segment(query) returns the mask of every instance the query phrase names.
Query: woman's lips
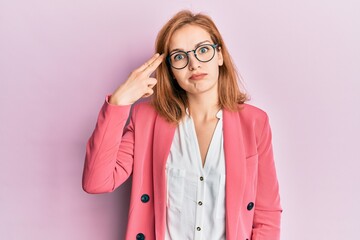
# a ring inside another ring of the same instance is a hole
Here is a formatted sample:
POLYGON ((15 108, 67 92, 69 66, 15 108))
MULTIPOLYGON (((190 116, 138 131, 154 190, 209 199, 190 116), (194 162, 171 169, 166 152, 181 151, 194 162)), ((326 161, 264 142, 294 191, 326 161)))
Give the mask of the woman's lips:
POLYGON ((193 80, 199 80, 205 77, 207 74, 195 74, 191 76, 190 79, 193 80))

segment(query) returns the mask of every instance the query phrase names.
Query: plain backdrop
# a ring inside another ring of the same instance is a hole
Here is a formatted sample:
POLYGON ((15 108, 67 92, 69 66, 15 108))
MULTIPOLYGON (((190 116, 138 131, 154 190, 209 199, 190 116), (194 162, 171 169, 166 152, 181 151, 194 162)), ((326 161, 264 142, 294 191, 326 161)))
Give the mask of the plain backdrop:
POLYGON ((130 72, 153 55, 155 37, 163 24, 180 9, 187 9, 208 14, 213 18, 224 38, 251 99, 250 103, 268 112, 273 133, 273 144, 283 209, 282 222, 282 239, 289 240, 318 239, 322 240, 357 239, 360 222, 359 154, 360 118, 360 32, 359 1, 311 0, 222 1, 208 0, 191 0, 114 1, 87 0, 69 1, 60 0, 44 1, 0 0, 0 240, 49 240, 122 240, 126 229, 131 183, 131 179, 112 193, 91 195, 82 191, 81 180, 86 143, 95 126, 97 116, 107 94, 111 93, 126 79, 130 72))

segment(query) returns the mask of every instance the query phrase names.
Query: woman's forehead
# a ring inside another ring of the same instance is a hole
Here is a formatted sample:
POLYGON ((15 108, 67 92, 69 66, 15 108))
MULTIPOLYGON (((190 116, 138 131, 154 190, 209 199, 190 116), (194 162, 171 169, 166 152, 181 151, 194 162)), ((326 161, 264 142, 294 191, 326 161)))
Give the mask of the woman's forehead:
POLYGON ((176 30, 170 39, 169 44, 169 52, 173 49, 184 49, 182 50, 190 49, 190 50, 194 48, 199 42, 202 42, 207 40, 212 43, 210 34, 204 29, 200 27, 192 25, 187 25, 177 30, 176 30))

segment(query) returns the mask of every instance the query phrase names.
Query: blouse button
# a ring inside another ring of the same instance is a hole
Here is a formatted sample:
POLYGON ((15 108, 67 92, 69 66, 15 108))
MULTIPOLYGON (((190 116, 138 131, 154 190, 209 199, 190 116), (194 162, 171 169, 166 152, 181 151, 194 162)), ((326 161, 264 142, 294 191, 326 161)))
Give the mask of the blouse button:
POLYGON ((199 205, 201 206, 203 204, 202 201, 199 201, 198 204, 199 205))
POLYGON ((200 181, 203 181, 204 179, 202 175, 200 178, 200 181))
POLYGON ((197 231, 201 231, 201 228, 199 227, 197 227, 197 231))

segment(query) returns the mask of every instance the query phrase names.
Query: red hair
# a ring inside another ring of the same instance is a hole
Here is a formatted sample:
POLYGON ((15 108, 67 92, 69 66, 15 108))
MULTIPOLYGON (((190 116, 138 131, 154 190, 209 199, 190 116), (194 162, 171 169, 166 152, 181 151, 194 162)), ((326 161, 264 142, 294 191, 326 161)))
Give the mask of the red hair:
MULTIPOLYGON (((208 32, 213 42, 219 44, 223 57, 223 65, 219 67, 219 82, 218 86, 219 100, 220 107, 233 111, 239 110, 239 105, 249 100, 248 95, 240 91, 238 84, 239 76, 224 42, 216 26, 210 17, 202 13, 194 14, 188 10, 182 10, 173 16, 162 28, 159 32, 156 39, 155 48, 156 52, 168 55, 169 51, 169 46, 170 40, 175 31, 188 24, 199 26, 208 32)), ((188 100, 186 92, 179 86, 177 82, 172 79, 171 68, 165 60, 160 65, 155 72, 157 83, 154 88, 154 93, 152 97, 151 104, 155 107, 156 111, 168 121, 173 123, 177 123, 182 119, 185 114, 185 110, 188 105, 188 100)))

